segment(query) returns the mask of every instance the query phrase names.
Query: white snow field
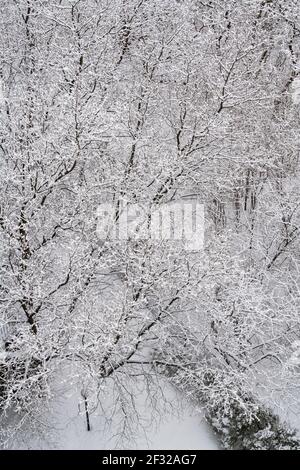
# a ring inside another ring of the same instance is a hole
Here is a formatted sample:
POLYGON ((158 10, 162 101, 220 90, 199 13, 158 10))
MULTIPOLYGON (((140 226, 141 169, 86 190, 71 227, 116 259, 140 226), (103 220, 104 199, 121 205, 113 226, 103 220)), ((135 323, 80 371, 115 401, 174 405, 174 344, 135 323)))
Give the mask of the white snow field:
POLYGON ((179 404, 175 393, 169 385, 165 392, 170 403, 163 407, 159 416, 152 416, 151 407, 147 408, 147 398, 145 390, 140 391, 137 401, 136 411, 141 421, 139 427, 132 432, 132 436, 128 435, 126 441, 122 441, 119 426, 121 418, 118 412, 107 421, 99 412, 91 415, 91 430, 87 432, 84 412, 78 411, 82 406, 82 399, 79 393, 68 397, 62 395, 60 403, 56 410, 55 416, 57 420, 57 437, 53 443, 55 448, 64 449, 113 449, 117 448, 128 449, 218 449, 217 441, 201 413, 197 411, 187 404, 179 404), (173 408, 172 404, 181 408, 177 411, 173 408))
POLYGON ((206 449, 215 450, 219 448, 217 440, 206 422, 202 412, 188 403, 186 398, 179 394, 164 379, 158 379, 160 390, 157 397, 149 396, 152 392, 144 386, 144 380, 140 377, 134 390, 135 399, 131 410, 127 410, 129 416, 124 420, 124 415, 116 405, 116 396, 111 386, 104 394, 104 398, 96 409, 90 413, 90 420, 91 430, 87 432, 87 426, 83 399, 79 388, 70 381, 65 380, 64 384, 58 384, 59 399, 57 395, 50 410, 40 417, 42 431, 31 433, 22 432, 10 447, 21 449, 101 450, 111 449, 145 449, 202 450, 206 449))

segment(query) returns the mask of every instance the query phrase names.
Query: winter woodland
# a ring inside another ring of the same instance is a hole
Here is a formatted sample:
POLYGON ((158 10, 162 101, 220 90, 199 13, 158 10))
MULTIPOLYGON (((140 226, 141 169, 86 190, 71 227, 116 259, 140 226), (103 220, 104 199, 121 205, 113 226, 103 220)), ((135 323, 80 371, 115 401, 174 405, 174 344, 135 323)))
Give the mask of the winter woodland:
POLYGON ((279 415, 283 426, 300 427, 300 253, 299 249, 300 207, 299 113, 300 107, 300 11, 298 0, 1 0, 0 5, 0 338, 0 443, 4 449, 32 434, 52 434, 44 414, 59 399, 61 387, 67 384, 77 391, 83 429, 88 434, 100 416, 118 416, 118 445, 127 446, 144 418, 136 406, 139 385, 154 417, 170 401, 164 389, 171 385, 205 415, 215 431, 221 432, 239 409, 247 423, 260 422, 261 409, 266 410, 266 421, 259 435, 263 446, 276 446, 264 442, 272 431, 273 412, 279 415), (204 207, 204 243, 202 249, 187 249, 184 238, 178 240, 138 236, 138 228, 126 240, 104 235, 100 207, 111 206, 114 223, 119 222, 124 204, 143 206, 148 222, 152 211, 183 201, 204 207), (112 396, 109 411, 103 402, 112 396))

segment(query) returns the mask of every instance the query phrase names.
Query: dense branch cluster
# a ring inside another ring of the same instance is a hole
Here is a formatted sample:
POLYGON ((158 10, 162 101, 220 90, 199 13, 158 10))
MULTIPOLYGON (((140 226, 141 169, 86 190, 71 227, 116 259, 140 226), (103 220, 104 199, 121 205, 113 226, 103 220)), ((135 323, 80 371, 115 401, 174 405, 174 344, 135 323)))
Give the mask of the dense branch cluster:
POLYGON ((272 404, 284 393, 296 407, 299 367, 296 357, 300 333, 299 248, 300 195, 299 162, 299 104, 296 99, 300 76, 300 38, 299 7, 295 0, 3 0, 0 6, 0 179, 1 282, 0 287, 0 411, 5 424, 12 409, 27 417, 52 397, 52 379, 70 366, 90 401, 96 404, 106 383, 111 380, 123 398, 120 402, 125 416, 133 394, 122 386, 128 378, 142 373, 150 380, 159 370, 158 362, 183 371, 183 377, 194 377, 200 388, 210 387, 211 406, 217 406, 219 399, 231 405, 235 387, 272 404), (153 209, 173 201, 195 199, 205 206, 205 243, 203 251, 186 251, 184 243, 135 239, 124 240, 100 239, 97 235, 97 208, 104 203, 111 203, 117 221, 124 201, 153 209), (208 374, 224 379, 206 382, 208 374))

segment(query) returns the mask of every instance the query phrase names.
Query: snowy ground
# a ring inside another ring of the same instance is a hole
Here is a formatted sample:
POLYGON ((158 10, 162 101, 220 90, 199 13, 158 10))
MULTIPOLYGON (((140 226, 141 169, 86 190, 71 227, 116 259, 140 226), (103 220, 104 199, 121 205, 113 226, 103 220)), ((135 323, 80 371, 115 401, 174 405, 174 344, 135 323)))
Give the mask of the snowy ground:
POLYGON ((156 403, 154 412, 149 402, 148 392, 143 385, 136 388, 135 417, 139 424, 132 422, 132 430, 128 433, 125 441, 121 439, 123 422, 118 411, 112 406, 114 399, 113 391, 109 391, 100 408, 90 414, 91 430, 87 431, 83 402, 80 392, 74 391, 74 384, 68 385, 66 380, 64 387, 60 386, 60 398, 56 398, 49 413, 43 416, 43 422, 48 426, 48 431, 40 434, 39 438, 27 436, 22 442, 15 443, 13 447, 31 449, 60 449, 67 450, 76 449, 81 450, 94 449, 186 449, 190 450, 203 449, 218 449, 218 442, 200 412, 196 410, 186 402, 184 397, 178 395, 169 384, 162 380, 161 385, 164 391, 167 401, 163 400, 163 404, 156 403))
MULTIPOLYGON (((151 412, 146 410, 144 404, 146 397, 142 393, 138 400, 137 411, 143 419, 143 425, 136 435, 133 431, 132 443, 119 444, 119 431, 115 431, 120 418, 116 415, 109 423, 98 415, 91 415, 91 431, 86 431, 86 423, 84 414, 79 412, 80 395, 74 396, 60 403, 61 414, 59 419, 60 423, 57 439, 55 447, 61 449, 109 449, 120 448, 145 449, 218 449, 216 440, 202 416, 186 404, 182 408, 177 414, 170 406, 162 412, 159 422, 157 419, 151 420, 151 412)), ((177 400, 174 392, 168 387, 168 400, 177 400)))

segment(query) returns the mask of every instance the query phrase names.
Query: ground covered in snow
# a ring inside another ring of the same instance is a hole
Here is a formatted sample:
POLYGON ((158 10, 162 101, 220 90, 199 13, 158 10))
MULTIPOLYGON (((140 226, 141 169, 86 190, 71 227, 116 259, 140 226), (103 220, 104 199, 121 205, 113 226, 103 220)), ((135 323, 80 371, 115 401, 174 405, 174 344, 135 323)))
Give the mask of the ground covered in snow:
POLYGON ((70 450, 75 449, 82 450, 89 449, 93 450, 102 449, 186 449, 190 450, 203 449, 218 449, 218 442, 205 420, 202 413, 189 403, 186 398, 176 392, 165 380, 159 379, 163 398, 149 396, 152 392, 144 385, 142 377, 136 384, 134 401, 132 408, 122 411, 122 407, 116 406, 115 400, 119 401, 112 386, 106 391, 100 405, 89 413, 91 430, 87 432, 87 425, 84 404, 80 389, 67 380, 56 386, 60 396, 53 401, 49 409, 40 419, 41 425, 39 435, 22 432, 22 438, 14 441, 13 447, 31 449, 55 449, 70 450))

